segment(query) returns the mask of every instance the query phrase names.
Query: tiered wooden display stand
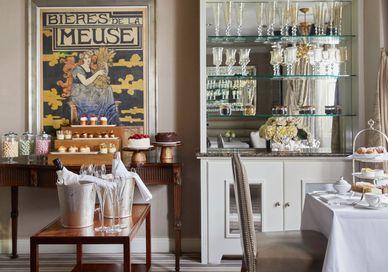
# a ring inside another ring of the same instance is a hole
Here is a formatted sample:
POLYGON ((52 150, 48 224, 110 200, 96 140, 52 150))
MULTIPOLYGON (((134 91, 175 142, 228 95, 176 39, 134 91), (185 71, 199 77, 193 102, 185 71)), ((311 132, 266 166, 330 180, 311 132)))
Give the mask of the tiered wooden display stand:
POLYGON ((139 132, 140 127, 111 126, 95 125, 96 126, 88 125, 84 126, 76 125, 66 127, 62 127, 62 131, 69 130, 74 134, 76 132, 81 135, 82 133, 95 134, 112 133, 116 136, 113 138, 74 138, 67 140, 62 140, 54 139, 54 152, 51 152, 48 156, 48 163, 52 164, 53 159, 60 158, 63 164, 69 166, 77 166, 85 163, 92 164, 102 164, 111 165, 114 154, 100 154, 100 144, 115 144, 117 151, 121 151, 122 147, 127 145, 128 137, 139 132), (72 153, 69 152, 63 153, 56 152, 61 145, 67 148, 74 146, 79 148, 82 146, 86 146, 90 147, 91 151, 90 153, 84 153, 80 152, 72 153))

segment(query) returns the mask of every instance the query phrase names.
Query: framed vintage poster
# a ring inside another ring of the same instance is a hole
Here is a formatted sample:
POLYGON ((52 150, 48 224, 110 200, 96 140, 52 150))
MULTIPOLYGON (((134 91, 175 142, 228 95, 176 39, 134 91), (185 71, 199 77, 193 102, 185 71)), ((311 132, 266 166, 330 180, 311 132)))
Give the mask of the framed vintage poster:
POLYGON ((153 1, 57 1, 29 0, 29 36, 30 40, 29 53, 29 126, 32 131, 44 130, 50 134, 62 126, 77 124, 81 116, 106 117, 109 125, 117 125, 142 127, 145 132, 152 133, 156 130, 155 71, 154 14, 153 1))

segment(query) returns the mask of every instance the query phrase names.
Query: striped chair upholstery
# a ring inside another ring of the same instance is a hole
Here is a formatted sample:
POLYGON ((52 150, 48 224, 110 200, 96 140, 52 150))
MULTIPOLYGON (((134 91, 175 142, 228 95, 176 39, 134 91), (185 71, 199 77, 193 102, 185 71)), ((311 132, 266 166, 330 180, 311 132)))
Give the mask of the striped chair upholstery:
POLYGON ((255 233, 252 207, 249 184, 245 169, 238 154, 232 155, 232 165, 234 177, 234 184, 236 201, 239 217, 243 254, 243 265, 241 271, 256 272, 320 272, 322 269, 327 243, 326 238, 320 233, 313 231, 295 231, 255 233))
POLYGON ((242 163, 238 154, 234 154, 232 157, 232 162, 234 178, 234 186, 236 202, 239 216, 240 226, 240 231, 242 238, 243 257, 243 261, 248 271, 256 271, 256 261, 255 259, 257 247, 256 246, 256 239, 253 216, 252 205, 249 184, 247 177, 246 170, 242 163))

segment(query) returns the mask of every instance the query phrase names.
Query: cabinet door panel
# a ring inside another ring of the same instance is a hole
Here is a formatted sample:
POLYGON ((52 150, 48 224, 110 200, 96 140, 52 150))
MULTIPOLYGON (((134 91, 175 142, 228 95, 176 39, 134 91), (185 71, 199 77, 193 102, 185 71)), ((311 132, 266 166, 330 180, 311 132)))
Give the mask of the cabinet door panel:
MULTIPOLYGON (((284 200, 285 204, 284 213, 284 222, 285 230, 295 230, 300 229, 301 217, 304 200, 304 187, 306 184, 317 183, 332 183, 338 180, 341 176, 350 181, 351 179, 351 162, 343 160, 330 158, 328 159, 310 161, 303 160, 295 161, 285 161, 284 166, 284 193, 285 191, 284 200)), ((317 185, 316 188, 320 188, 317 185)))
MULTIPOLYGON (((209 258, 209 263, 218 263, 223 255, 241 254, 241 245, 239 232, 236 228, 236 208, 229 202, 234 200, 233 193, 233 175, 231 161, 214 161, 208 162, 207 168, 208 175, 207 179, 208 183, 208 204, 209 258)), ((281 206, 274 203, 282 203, 283 190, 282 175, 282 162, 273 162, 243 161, 246 168, 249 182, 251 186, 251 194, 255 197, 252 200, 255 210, 254 218, 257 220, 262 220, 261 225, 263 231, 275 231, 283 229, 283 214, 281 206)))

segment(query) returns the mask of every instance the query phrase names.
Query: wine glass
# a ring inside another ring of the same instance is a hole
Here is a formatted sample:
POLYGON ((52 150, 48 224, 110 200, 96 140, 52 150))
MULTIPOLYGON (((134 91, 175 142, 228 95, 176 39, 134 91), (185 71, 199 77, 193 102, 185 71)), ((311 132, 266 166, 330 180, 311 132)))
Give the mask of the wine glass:
POLYGON ((247 65, 250 61, 249 54, 251 49, 249 48, 240 48, 239 53, 239 64, 241 65, 242 69, 242 75, 245 76, 247 75, 247 68, 246 70, 247 65))
POLYGON ((292 31, 291 29, 292 36, 296 36, 297 35, 298 17, 298 3, 294 3, 291 8, 290 11, 290 20, 292 27, 292 31))
POLYGON ((225 63, 228 67, 228 75, 232 75, 232 71, 234 64, 235 66, 236 60, 236 55, 237 49, 230 48, 226 48, 225 51, 226 58, 225 63))
POLYGON ((231 36, 231 32, 232 18, 232 1, 228 1, 224 3, 224 19, 226 28, 225 31, 225 35, 227 36, 231 36))
POLYGON ((216 75, 219 75, 220 73, 220 65, 222 64, 223 48, 221 47, 214 47, 213 49, 212 47, 213 59, 213 63, 216 67, 216 75))
POLYGON ((270 53, 271 57, 270 62, 271 65, 273 65, 273 70, 274 76, 280 76, 280 65, 283 61, 283 49, 279 46, 281 45, 277 44, 270 53))
POLYGON ((297 60, 297 48, 294 44, 293 46, 289 47, 286 48, 284 54, 284 62, 286 65, 286 71, 287 75, 292 75, 293 73, 293 66, 297 60))

